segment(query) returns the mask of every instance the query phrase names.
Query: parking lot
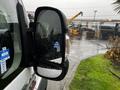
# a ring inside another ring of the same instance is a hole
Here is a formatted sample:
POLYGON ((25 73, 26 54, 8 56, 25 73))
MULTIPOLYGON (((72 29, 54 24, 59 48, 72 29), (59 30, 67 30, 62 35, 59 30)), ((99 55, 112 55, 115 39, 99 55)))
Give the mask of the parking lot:
POLYGON ((68 90, 68 89, 70 82, 72 79, 74 75, 75 71, 81 60, 85 59, 86 58, 97 54, 104 53, 106 50, 106 43, 107 43, 106 41, 96 40, 86 40, 85 37, 86 37, 85 34, 84 35, 83 33, 82 40, 72 40, 71 51, 70 50, 69 60, 70 64, 69 66, 69 70, 64 80, 58 82, 56 81, 50 81, 49 79, 48 84, 47 90, 68 90))

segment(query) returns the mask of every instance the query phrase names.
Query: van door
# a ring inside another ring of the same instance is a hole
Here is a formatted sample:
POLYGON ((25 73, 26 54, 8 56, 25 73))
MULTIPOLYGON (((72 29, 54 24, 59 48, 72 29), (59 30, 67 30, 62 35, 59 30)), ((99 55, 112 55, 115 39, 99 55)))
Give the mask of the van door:
MULTIPOLYGON (((22 57, 21 40, 19 24, 17 13, 16 7, 17 3, 17 0, 11 0, 13 1, 9 0, 0 0, 0 89, 3 89, 14 80, 14 78, 24 69, 22 68, 18 68, 21 62, 22 57)), ((16 85, 17 87, 17 84, 16 85)))

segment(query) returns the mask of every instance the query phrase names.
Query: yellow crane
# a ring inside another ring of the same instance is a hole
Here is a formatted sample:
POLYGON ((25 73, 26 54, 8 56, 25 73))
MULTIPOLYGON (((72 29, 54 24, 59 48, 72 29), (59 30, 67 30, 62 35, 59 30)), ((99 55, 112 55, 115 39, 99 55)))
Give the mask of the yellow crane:
MULTIPOLYGON (((69 27, 69 30, 70 28, 69 33, 71 37, 75 36, 79 36, 80 35, 80 31, 78 30, 79 29, 73 26, 69 27)), ((72 17, 73 18, 68 19, 67 24, 68 22, 68 26, 71 25, 72 21, 77 17, 80 15, 82 16, 83 14, 83 12, 80 12, 78 13, 72 17)))
POLYGON ((71 23, 72 23, 73 20, 80 15, 83 15, 83 12, 80 12, 78 13, 71 18, 67 20, 69 21, 67 21, 69 25, 71 23))

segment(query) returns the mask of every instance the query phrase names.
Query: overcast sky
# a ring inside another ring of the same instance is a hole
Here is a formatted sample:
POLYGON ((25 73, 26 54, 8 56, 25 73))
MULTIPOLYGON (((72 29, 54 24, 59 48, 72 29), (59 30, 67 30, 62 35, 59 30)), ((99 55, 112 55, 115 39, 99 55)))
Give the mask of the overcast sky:
POLYGON ((23 2, 25 6, 27 11, 35 11, 36 8, 40 6, 51 6, 59 9, 64 12, 65 15, 69 18, 81 11, 83 12, 83 17, 79 16, 78 17, 78 18, 82 18, 93 19, 94 15, 94 10, 97 10, 96 17, 96 19, 120 19, 120 14, 118 14, 114 11, 115 5, 111 4, 116 0, 23 0, 23 2))

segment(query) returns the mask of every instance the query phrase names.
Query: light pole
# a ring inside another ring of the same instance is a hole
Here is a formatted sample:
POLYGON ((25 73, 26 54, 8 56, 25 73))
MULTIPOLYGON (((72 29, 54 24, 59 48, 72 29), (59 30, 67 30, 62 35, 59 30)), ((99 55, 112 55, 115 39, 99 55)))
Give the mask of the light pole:
POLYGON ((95 21, 97 10, 94 10, 94 21, 95 21))
POLYGON ((83 12, 81 10, 80 15, 83 16, 83 12))
POLYGON ((78 24, 78 29, 80 33, 80 39, 81 37, 81 33, 82 21, 83 12, 81 10, 79 15, 82 16, 80 18, 80 22, 78 24))
POLYGON ((96 16, 97 10, 94 10, 94 17, 93 18, 94 24, 95 36, 97 39, 98 37, 98 31, 97 28, 98 30, 96 23, 95 19, 96 21, 96 16))
POLYGON ((82 25, 82 20, 83 12, 81 10, 80 14, 81 16, 80 25, 82 25))
POLYGON ((78 25, 79 31, 82 25, 82 19, 83 13, 84 12, 80 11, 80 17, 81 15, 80 21, 78 25))
MULTIPOLYGON (((95 32, 95 36, 98 40, 98 32, 95 20, 96 20, 96 16, 97 10, 94 10, 94 19, 93 17, 94 23, 95 32)), ((99 51, 99 46, 97 44, 97 55, 99 51)))

